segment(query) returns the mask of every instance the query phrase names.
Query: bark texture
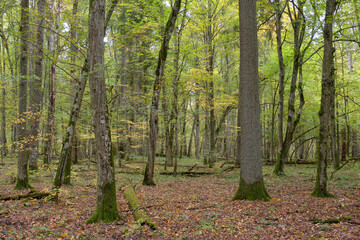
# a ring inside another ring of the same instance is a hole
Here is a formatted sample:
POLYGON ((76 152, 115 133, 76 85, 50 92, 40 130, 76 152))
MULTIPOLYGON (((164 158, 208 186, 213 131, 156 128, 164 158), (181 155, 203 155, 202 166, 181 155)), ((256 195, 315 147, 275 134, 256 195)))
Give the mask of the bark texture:
POLYGON ((41 89, 42 87, 43 55, 44 32, 45 14, 46 0, 38 0, 37 4, 38 6, 38 12, 39 16, 36 37, 35 60, 35 76, 33 79, 31 87, 30 104, 29 111, 31 114, 30 135, 31 139, 31 144, 29 156, 29 168, 34 170, 38 169, 37 163, 39 156, 39 136, 40 126, 39 122, 40 118, 40 108, 42 100, 42 93, 41 89))
POLYGON ((238 138, 240 141, 240 180, 239 187, 233 200, 247 199, 245 200, 268 200, 270 197, 267 192, 264 185, 262 173, 262 164, 261 160, 262 154, 262 142, 260 118, 259 84, 258 71, 258 55, 257 34, 256 11, 256 1, 252 0, 239 0, 239 7, 240 31, 240 74, 238 115, 239 115, 240 136, 238 138))
POLYGON ((93 0, 90 2, 88 40, 89 38, 89 67, 90 73, 89 77, 90 85, 91 100, 94 111, 94 117, 95 137, 97 162, 98 166, 97 193, 97 206, 95 212, 86 223, 92 223, 101 221, 110 222, 120 219, 118 212, 116 199, 115 178, 114 164, 112 152, 112 148, 108 108, 106 102, 105 75, 104 74, 104 48, 105 8, 105 0, 93 0))
POLYGON ((297 11, 294 15, 294 17, 290 14, 292 25, 294 32, 294 54, 293 65, 288 105, 287 123, 286 128, 285 138, 282 142, 279 155, 277 154, 275 167, 274 170, 274 174, 279 175, 285 174, 284 169, 285 161, 287 160, 294 133, 297 126, 300 120, 301 115, 303 106, 305 102, 302 90, 302 77, 300 73, 298 86, 297 83, 298 76, 301 71, 302 61, 302 56, 304 52, 302 54, 301 49, 302 43, 304 39, 305 29, 305 22, 303 18, 303 10, 305 1, 300 1, 297 7, 297 11), (299 106, 296 113, 295 105, 296 89, 298 89, 299 97, 300 101, 299 106))
POLYGON ((333 91, 334 71, 334 62, 333 55, 335 51, 332 38, 333 36, 333 20, 337 2, 336 0, 326 0, 326 8, 325 21, 323 33, 324 41, 324 50, 322 70, 322 81, 321 100, 321 104, 319 113, 320 123, 318 144, 317 157, 317 171, 315 188, 311 196, 322 197, 329 197, 333 196, 327 191, 327 159, 329 155, 328 143, 330 131, 329 128, 329 122, 332 100, 334 97, 333 91))
POLYGON ((27 137, 27 129, 26 118, 25 114, 27 110, 27 87, 28 55, 28 49, 29 27, 29 0, 21 0, 20 6, 21 8, 20 33, 20 62, 19 66, 20 70, 19 91, 19 112, 18 137, 19 144, 18 151, 18 163, 17 178, 15 188, 19 190, 24 189, 29 189, 30 187, 28 179, 28 160, 27 143, 26 145, 27 137))
MULTIPOLYGON (((89 72, 89 68, 88 55, 84 61, 81 71, 80 81, 78 83, 72 105, 67 129, 65 137, 63 141, 61 153, 56 175, 54 181, 54 188, 60 188, 64 184, 71 184, 71 169, 73 145, 76 132, 76 124, 79 118, 80 111, 82 103, 84 91, 86 86, 87 81, 89 72)), ((113 0, 111 7, 107 15, 106 20, 104 27, 104 35, 106 28, 107 24, 110 19, 118 1, 119 0, 113 0)), ((77 9, 77 1, 74 1, 74 9, 77 9)))
POLYGON ((150 111, 149 128, 149 154, 148 161, 146 165, 145 170, 143 184, 146 185, 156 185, 153 179, 154 173, 154 168, 156 152, 157 131, 158 125, 158 111, 160 94, 162 79, 163 78, 165 65, 170 41, 175 25, 178 14, 180 10, 181 4, 181 0, 176 0, 173 7, 165 28, 162 43, 159 54, 157 66, 155 73, 156 76, 155 79, 151 107, 150 111))

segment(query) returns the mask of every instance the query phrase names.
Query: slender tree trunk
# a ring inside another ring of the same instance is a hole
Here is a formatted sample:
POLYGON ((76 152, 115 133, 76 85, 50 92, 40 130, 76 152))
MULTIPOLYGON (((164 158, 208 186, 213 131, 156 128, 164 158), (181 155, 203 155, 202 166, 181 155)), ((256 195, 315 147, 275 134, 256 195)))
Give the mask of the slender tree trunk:
POLYGON ((284 88, 285 68, 282 50, 282 38, 281 33, 282 27, 281 16, 282 18, 282 13, 280 10, 280 4, 279 0, 275 0, 276 8, 276 31, 277 49, 279 69, 279 91, 278 114, 278 149, 277 164, 278 164, 275 168, 274 172, 277 174, 279 173, 283 173, 283 163, 279 161, 281 160, 280 155, 282 150, 283 140, 283 119, 284 97, 284 88))
POLYGON ((109 115, 106 99, 104 60, 105 12, 105 0, 91 0, 89 8, 89 28, 88 32, 89 54, 89 75, 91 99, 94 112, 95 140, 96 144, 98 173, 97 188, 97 206, 95 212, 86 223, 92 223, 101 221, 110 222, 120 219, 118 212, 116 198, 114 159, 113 159, 110 126, 109 115))
POLYGON ((270 197, 265 188, 262 172, 261 151, 261 135, 260 112, 258 73, 258 53, 257 34, 256 11, 256 1, 252 0, 239 0, 240 37, 240 70, 239 101, 238 112, 240 123, 241 133, 238 139, 240 139, 240 164, 241 166, 239 187, 233 199, 238 200, 244 199, 249 200, 268 200, 270 197))
POLYGON ((145 170, 143 184, 146 185, 155 185, 153 178, 154 173, 154 169, 156 150, 157 133, 158 123, 158 110, 160 93, 162 80, 164 73, 165 65, 170 41, 172 33, 174 29, 177 17, 180 10, 181 4, 181 0, 176 0, 172 8, 172 10, 165 28, 162 43, 159 54, 157 66, 155 73, 156 74, 153 92, 152 101, 150 112, 149 126, 150 130, 149 135, 149 155, 145 170))
POLYGON ((18 125, 19 132, 18 133, 18 139, 19 143, 18 150, 18 161, 17 178, 15 188, 19 190, 23 189, 27 189, 31 187, 28 180, 28 161, 27 140, 27 126, 26 122, 27 100, 27 82, 28 60, 28 50, 29 28, 29 0, 21 0, 20 6, 21 8, 20 33, 21 42, 20 45, 20 63, 19 65, 20 69, 19 92, 19 115, 18 117, 20 121, 18 125))
POLYGON ((317 158, 317 171, 315 188, 311 196, 322 197, 329 197, 333 196, 327 191, 327 163, 328 151, 328 147, 327 145, 330 131, 329 130, 329 120, 331 112, 331 104, 334 100, 334 93, 333 89, 334 73, 335 72, 333 55, 336 49, 333 46, 333 20, 337 2, 336 0, 326 0, 326 6, 325 21, 323 33, 324 39, 324 53, 322 71, 322 80, 321 103, 319 114, 320 122, 317 158))
POLYGON ((42 93, 41 89, 42 85, 42 80, 43 62, 42 64, 43 56, 44 28, 45 18, 45 14, 46 0, 38 0, 38 12, 39 16, 36 37, 35 60, 35 76, 32 81, 29 111, 31 112, 31 116, 30 133, 31 138, 29 160, 29 168, 35 170, 39 169, 38 168, 37 164, 39 156, 39 146, 40 116, 42 97, 42 93))
POLYGON ((273 172, 277 175, 281 175, 285 174, 284 169, 285 161, 287 160, 293 137, 296 127, 300 120, 303 104, 304 106, 304 98, 302 90, 302 58, 301 47, 305 30, 305 24, 302 18, 302 13, 305 1, 299 1, 298 11, 294 19, 292 19, 292 23, 294 31, 294 51, 293 68, 291 80, 290 90, 288 104, 288 111, 287 124, 286 129, 285 138, 282 143, 280 154, 277 155, 276 164, 273 172), (295 117, 295 91, 296 93, 298 74, 299 76, 298 91, 299 93, 300 103, 295 117))
MULTIPOLYGON (((2 87, 2 91, 1 108, 1 157, 6 156, 7 154, 7 148, 6 143, 7 145, 6 132, 6 94, 5 81, 1 82, 2 87)), ((5 76, 6 72, 6 60, 4 59, 2 63, 0 59, 0 75, 5 76)), ((4 57, 5 55, 5 50, 4 46, 1 50, 1 45, 5 45, 3 40, 2 39, 2 44, 0 44, 0 53, 2 49, 3 55, 4 57)), ((3 20, 1 16, 0 21, 0 30, 2 33, 2 24, 3 20)), ((3 160, 2 163, 4 163, 3 160)))
MULTIPOLYGON (((80 111, 82 103, 84 91, 85 89, 89 72, 89 66, 88 57, 85 58, 81 72, 80 79, 78 83, 71 107, 70 117, 66 131, 66 135, 65 136, 62 144, 62 148, 60 154, 60 158, 58 166, 56 175, 54 179, 54 188, 60 188, 63 183, 67 185, 71 183, 71 164, 72 144, 75 138, 76 124, 79 118, 80 111)), ((104 32, 105 34, 106 27, 118 1, 119 0, 113 0, 111 7, 107 15, 106 20, 104 27, 104 32)), ((89 150, 91 145, 89 144, 89 150)), ((89 158, 92 156, 89 154, 89 158)), ((86 153, 86 147, 85 148, 84 148, 86 153)), ((83 155, 86 156, 86 154, 83 155)))
MULTIPOLYGON (((56 26, 56 21, 59 9, 57 7, 56 0, 50 4, 50 10, 52 14, 56 15, 54 19, 50 17, 50 31, 48 41, 48 45, 51 56, 50 76, 49 81, 49 100, 48 113, 48 117, 45 136, 46 138, 44 150, 45 150, 44 155, 44 164, 50 164, 52 161, 53 136, 54 132, 54 128, 55 96, 55 91, 56 69, 56 56, 55 47, 56 41, 55 36, 56 26)), ((60 1, 58 5, 60 7, 60 1)))

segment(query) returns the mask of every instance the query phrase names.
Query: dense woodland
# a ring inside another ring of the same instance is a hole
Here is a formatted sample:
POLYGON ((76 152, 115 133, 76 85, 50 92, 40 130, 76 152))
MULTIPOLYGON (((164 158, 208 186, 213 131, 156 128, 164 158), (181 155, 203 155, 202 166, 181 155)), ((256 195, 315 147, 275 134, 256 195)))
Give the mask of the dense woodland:
MULTIPOLYGON (((360 126, 358 119, 360 115, 360 3, 356 0, 257 0, 169 0, 89 0, 2 0, 0 6, 0 142, 1 186, 0 198, 6 206, 8 199, 35 199, 51 209, 60 204, 67 205, 67 198, 79 191, 87 200, 76 203, 91 210, 75 220, 89 223, 114 221, 126 226, 115 236, 97 232, 94 236, 77 228, 71 229, 84 236, 114 238, 183 238, 187 235, 175 236, 171 227, 164 229, 164 220, 150 218, 161 215, 161 206, 170 211, 172 205, 166 202, 167 194, 175 199, 180 197, 171 191, 178 187, 180 195, 205 186, 215 196, 217 184, 225 185, 229 179, 236 179, 237 184, 221 188, 222 198, 194 207, 195 199, 187 200, 186 211, 203 211, 227 203, 213 218, 224 215, 230 218, 236 203, 229 200, 263 200, 275 204, 286 195, 282 186, 287 180, 289 193, 305 199, 305 204, 311 204, 315 197, 331 197, 317 200, 315 209, 324 204, 335 210, 339 200, 348 201, 347 214, 328 216, 325 212, 311 218, 310 224, 347 223, 332 233, 323 230, 295 231, 282 235, 288 238, 305 234, 307 238, 336 236, 342 239, 357 237, 356 228, 360 224, 359 191, 360 126), (122 218, 125 211, 133 211, 135 223, 148 225, 148 229, 141 231, 122 218), (337 174, 352 180, 349 188, 329 180, 337 174), (163 234, 156 233, 156 225, 162 225, 163 234), (189 175, 202 176, 186 180, 189 175), (23 191, 34 188, 42 191, 23 191), (156 200, 155 193, 163 200, 156 200)), ((287 222, 282 225, 280 217, 258 216, 262 205, 256 205, 254 211, 246 215, 267 226, 265 230, 242 230, 230 227, 220 227, 218 232, 229 230, 229 235, 219 235, 210 229, 202 228, 196 232, 189 230, 187 237, 231 238, 243 232, 253 237, 267 236, 272 227, 295 224, 287 222)), ((13 233, 3 229, 1 235, 15 236, 15 227, 4 220, 13 233)), ((11 211, 3 210, 0 202, 0 217, 11 215, 11 211)), ((60 231, 58 236, 66 238, 72 236, 60 231)), ((200 212, 188 215, 198 220, 200 212)), ((175 215, 183 211, 175 204, 175 215)), ((279 203, 277 209, 293 203, 279 203)), ((241 202, 243 210, 250 203, 241 202)), ((56 237, 47 232, 42 236, 56 237)))

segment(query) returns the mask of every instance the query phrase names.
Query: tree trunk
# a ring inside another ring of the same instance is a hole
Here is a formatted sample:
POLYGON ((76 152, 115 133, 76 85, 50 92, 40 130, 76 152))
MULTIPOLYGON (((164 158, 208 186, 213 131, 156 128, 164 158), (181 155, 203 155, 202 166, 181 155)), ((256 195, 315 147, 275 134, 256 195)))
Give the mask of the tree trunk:
POLYGON ((88 51, 89 61, 89 75, 91 99, 94 112, 95 141, 96 143, 98 173, 97 188, 97 205, 95 213, 88 219, 87 223, 92 223, 101 221, 110 222, 120 219, 118 212, 116 198, 114 161, 113 159, 109 115, 106 100, 105 75, 104 63, 105 9, 105 0, 91 0, 89 8, 89 28, 88 33, 89 53, 88 51))
POLYGON ((324 53, 322 71, 322 80, 321 103, 319 114, 320 122, 317 158, 317 170, 315 188, 311 196, 322 197, 333 197, 327 190, 327 163, 328 151, 328 147, 327 145, 330 131, 329 130, 329 119, 331 112, 331 104, 334 100, 333 88, 334 74, 335 69, 333 56, 335 49, 333 46, 333 30, 332 32, 333 24, 333 20, 337 2, 336 0, 326 0, 326 6, 325 21, 323 33, 324 39, 324 53))
POLYGON ((19 190, 24 189, 28 189, 32 187, 29 185, 28 176, 28 161, 27 140, 26 112, 27 110, 27 82, 28 60, 28 50, 29 28, 29 0, 21 0, 20 6, 21 8, 20 33, 21 42, 20 45, 20 63, 19 65, 20 69, 19 92, 19 117, 18 131, 19 129, 18 136, 19 145, 18 148, 18 161, 17 178, 15 188, 19 190))
MULTIPOLYGON (((54 179, 54 188, 60 188, 62 184, 69 185, 71 181, 71 165, 72 159, 71 157, 73 144, 75 140, 76 123, 78 121, 84 93, 89 72, 89 65, 88 58, 87 56, 82 66, 80 80, 76 89, 75 95, 73 99, 68 126, 66 130, 66 134, 63 141, 61 150, 60 157, 56 175, 54 179)), ((110 19, 110 18, 118 0, 113 0, 113 3, 109 11, 106 19, 110 19)), ((108 21, 104 25, 104 34, 105 32, 108 21)), ((90 158, 90 153, 88 157, 90 158)), ((90 149, 90 143, 89 146, 90 149)))
POLYGON ((239 187, 233 199, 238 200, 244 199, 249 200, 268 200, 270 197, 265 188, 262 174, 261 149, 261 138, 260 110, 258 73, 258 53, 257 34, 256 11, 256 1, 252 0, 239 0, 240 37, 240 70, 239 101, 238 111, 239 119, 239 125, 241 128, 241 133, 238 139, 240 140, 240 164, 241 166, 239 187))
POLYGON ((43 76, 42 78, 43 64, 42 65, 43 56, 44 28, 45 14, 46 0, 38 0, 37 4, 39 17, 37 30, 36 37, 35 60, 35 76, 32 81, 30 100, 29 112, 31 113, 30 136, 31 138, 29 160, 29 168, 33 170, 37 170, 38 168, 37 164, 39 156, 39 148, 40 114, 40 108, 42 100, 42 90, 41 92, 43 76))
POLYGON ((165 65, 170 41, 172 33, 174 29, 177 17, 180 10, 181 4, 181 0, 176 0, 173 7, 164 31, 164 34, 159 54, 157 66, 155 73, 156 75, 154 85, 151 107, 150 112, 149 126, 150 130, 149 135, 149 155, 145 170, 143 184, 146 185, 155 185, 153 178, 154 173, 154 169, 156 150, 157 131, 158 125, 158 110, 160 93, 162 80, 164 73, 165 65))
POLYGON ((44 152, 44 164, 50 164, 52 161, 53 135, 54 135, 54 122, 55 116, 54 118, 55 106, 55 96, 56 64, 56 58, 55 45, 57 41, 55 36, 55 32, 57 28, 56 23, 60 13, 57 11, 60 11, 59 7, 61 3, 59 2, 57 7, 56 1, 54 0, 50 7, 50 11, 55 15, 55 19, 50 17, 51 24, 48 42, 49 50, 51 57, 50 77, 49 82, 49 96, 48 117, 45 137, 48 139, 45 142, 45 147, 46 152, 44 152))
POLYGON ((300 0, 297 13, 294 20, 291 16, 291 18, 294 31, 294 53, 293 66, 290 89, 288 104, 288 114, 285 138, 282 143, 280 154, 277 155, 275 168, 274 169, 274 174, 279 175, 285 174, 284 169, 285 161, 287 160, 293 137, 296 127, 299 122, 301 116, 302 108, 304 104, 304 99, 302 91, 302 57, 301 48, 302 42, 304 38, 303 36, 305 32, 305 26, 302 14, 303 9, 305 2, 300 0), (295 115, 295 94, 297 83, 298 75, 299 73, 299 80, 298 89, 300 101, 298 109, 296 116, 295 115))
MULTIPOLYGON (((2 90, 1 109, 1 147, 1 155, 2 157, 7 155, 7 148, 6 143, 7 145, 6 134, 6 94, 5 83, 4 80, 1 84, 2 86, 2 90)), ((6 73, 6 61, 5 58, 1 64, 1 60, 0 62, 0 75, 4 76, 6 73)), ((0 19, 0 31, 2 31, 2 16, 0 19)), ((4 57, 5 55, 5 48, 3 48, 1 49, 1 45, 0 47, 0 53, 1 51, 2 49, 3 54, 4 57)), ((3 40, 2 45, 5 45, 4 41, 3 40)))
MULTIPOLYGON (((282 50, 282 38, 281 33, 282 27, 281 16, 282 18, 282 13, 280 10, 280 4, 279 0, 275 0, 276 8, 276 29, 277 51, 278 56, 279 72, 279 89, 278 116, 278 157, 277 157, 280 161, 280 155, 282 150, 283 138, 283 118, 284 98, 284 88, 285 68, 282 50)), ((283 172, 283 166, 281 162, 279 162, 278 170, 275 170, 279 172, 283 172)))

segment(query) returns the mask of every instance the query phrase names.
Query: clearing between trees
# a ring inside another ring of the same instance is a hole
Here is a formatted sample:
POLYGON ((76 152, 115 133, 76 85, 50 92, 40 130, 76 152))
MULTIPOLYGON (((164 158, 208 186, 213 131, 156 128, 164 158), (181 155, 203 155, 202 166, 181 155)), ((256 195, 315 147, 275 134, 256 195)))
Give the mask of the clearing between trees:
MULTIPOLYGON (((182 175, 175 177, 159 174, 164 171, 160 164, 155 167, 155 178, 156 186, 143 186, 141 172, 145 163, 144 159, 137 159, 131 162, 124 162, 124 167, 116 169, 117 202, 120 215, 123 219, 113 224, 84 224, 93 212, 96 201, 96 165, 74 165, 72 186, 63 186, 60 190, 58 202, 44 199, 23 198, 18 200, 0 200, 0 239, 153 239, 360 239, 360 233, 360 162, 352 162, 334 174, 333 178, 329 183, 329 190, 336 196, 332 198, 315 198, 310 195, 314 187, 316 169, 315 165, 288 165, 288 175, 280 177, 272 175, 273 166, 263 166, 264 176, 267 189, 272 199, 266 202, 256 201, 231 201, 237 189, 239 178, 239 168, 230 169, 231 165, 218 162, 213 169, 203 168, 201 161, 186 158, 181 160, 179 172, 185 172, 193 167, 190 172, 209 172, 202 175, 182 175), (135 221, 133 212, 120 188, 125 185, 133 187, 142 205, 136 209, 147 213, 152 220, 156 230, 147 224, 141 225, 144 221, 135 221)), ((8 164, 0 167, 0 190, 1 196, 27 193, 29 191, 14 191, 13 177, 16 171, 15 160, 8 159, 8 164)), ((41 169, 30 174, 30 182, 35 189, 42 192, 47 192, 51 190, 54 171, 41 169)))

